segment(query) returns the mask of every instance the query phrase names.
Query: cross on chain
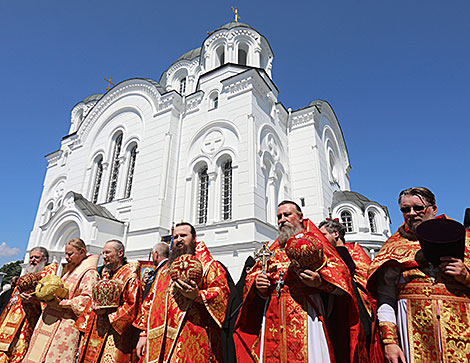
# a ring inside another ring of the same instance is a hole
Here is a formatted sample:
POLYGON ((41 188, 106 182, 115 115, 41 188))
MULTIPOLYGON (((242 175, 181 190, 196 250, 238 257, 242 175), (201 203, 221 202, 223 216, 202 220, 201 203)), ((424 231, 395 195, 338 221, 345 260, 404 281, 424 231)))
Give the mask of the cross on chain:
POLYGON ((262 273, 266 275, 267 265, 268 261, 272 255, 272 252, 269 250, 268 245, 269 241, 265 241, 267 242, 264 242, 262 247, 257 251, 254 254, 255 259, 257 259, 261 261, 262 267, 262 273))
POLYGON ((279 277, 276 283, 277 300, 278 299, 279 299, 281 294, 281 290, 284 285, 285 281, 283 280, 284 272, 285 271, 281 271, 279 275, 279 277))

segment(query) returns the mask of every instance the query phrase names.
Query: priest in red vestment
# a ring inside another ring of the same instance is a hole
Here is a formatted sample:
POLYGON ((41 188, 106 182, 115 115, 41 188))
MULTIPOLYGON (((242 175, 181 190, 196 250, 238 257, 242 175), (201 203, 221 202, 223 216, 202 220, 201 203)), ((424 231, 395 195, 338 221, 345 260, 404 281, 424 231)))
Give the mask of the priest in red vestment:
POLYGON ((84 311, 91 299, 92 290, 98 279, 96 268, 99 255, 87 256, 86 244, 79 238, 74 238, 65 244, 65 253, 67 262, 62 279, 68 290, 68 295, 63 300, 56 297, 47 302, 45 308, 32 336, 29 349, 22 363, 52 363, 71 362, 75 360, 79 345, 80 333, 74 326, 77 319, 84 311))
POLYGON ((422 251, 416 232, 421 223, 437 218, 448 218, 443 215, 436 217, 437 209, 435 195, 428 189, 421 186, 404 190, 400 193, 398 202, 405 221, 399 228, 386 242, 372 263, 369 272, 368 287, 378 300, 378 308, 377 313, 381 338, 386 362, 470 362, 470 232, 466 232, 464 255, 463 260, 453 257, 442 257, 439 265, 431 264, 422 251))
MULTIPOLYGON (((0 363, 17 363, 23 360, 28 349, 33 330, 41 314, 41 306, 39 300, 29 293, 26 292, 20 293, 20 286, 16 285, 9 302, 0 317, 0 363)), ((28 266, 26 270, 26 274, 40 273, 42 278, 50 274, 55 274, 57 270, 57 263, 47 265, 49 257, 48 251, 43 247, 35 247, 30 250, 29 257, 28 266)))
POLYGON ((345 242, 345 235, 346 230, 342 223, 335 219, 327 219, 319 224, 319 229, 330 243, 333 245, 340 256, 349 268, 352 278, 352 282, 358 304, 360 316, 366 339, 366 347, 369 353, 370 362, 376 363, 380 363, 384 361, 383 352, 380 346, 378 332, 373 327, 373 322, 376 316, 376 301, 367 290, 367 273, 371 263, 371 259, 357 242, 345 242))
POLYGON ((221 329, 225 316, 230 293, 224 268, 213 259, 204 243, 196 240, 196 231, 191 224, 183 222, 176 225, 173 234, 173 247, 170 253, 168 264, 158 272, 153 285, 141 308, 141 314, 134 325, 142 331, 138 346, 137 351, 143 362, 195 363, 222 362, 221 329), (195 256, 202 265, 202 278, 199 284, 192 280, 186 283, 180 279, 172 280, 170 274, 171 268, 177 257, 188 254, 195 256))
POLYGON ((94 301, 89 305, 86 312, 77 320, 76 327, 85 334, 79 359, 79 363, 131 363, 136 361, 135 348, 138 338, 138 330, 132 326, 140 307, 142 288, 137 274, 139 263, 126 263, 124 245, 119 240, 111 240, 106 243, 102 251, 105 272, 102 272, 102 280, 113 280, 114 286, 118 286, 118 290, 115 296, 117 307, 102 308, 96 305, 94 301))
POLYGON ((292 201, 285 201, 279 204, 277 215, 279 228, 279 237, 270 248, 272 255, 269 259, 265 273, 259 260, 247 276, 243 304, 234 334, 238 362, 283 362, 287 363, 308 362, 368 362, 355 295, 351 283, 351 277, 347 267, 335 250, 311 221, 304 219, 300 207, 292 201), (327 262, 316 271, 307 268, 298 270, 292 266, 284 248, 287 241, 292 235, 301 236, 308 233, 313 234, 322 247, 327 262))

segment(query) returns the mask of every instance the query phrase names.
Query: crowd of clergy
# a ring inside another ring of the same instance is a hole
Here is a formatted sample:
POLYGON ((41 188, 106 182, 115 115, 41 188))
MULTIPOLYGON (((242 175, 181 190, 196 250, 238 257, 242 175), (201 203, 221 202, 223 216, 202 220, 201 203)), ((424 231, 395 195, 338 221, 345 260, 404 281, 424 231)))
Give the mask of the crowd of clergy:
POLYGON ((59 277, 56 263, 49 263, 49 252, 43 247, 31 248, 26 270, 8 296, 0 316, 0 363, 116 363, 237 362, 242 363, 299 362, 470 362, 470 233, 459 223, 437 213, 436 197, 428 188, 414 187, 400 192, 398 202, 404 221, 372 261, 357 242, 345 242, 345 227, 338 220, 327 219, 316 225, 304 216, 299 205, 292 201, 280 202, 277 212, 279 237, 247 259, 239 281, 235 283, 224 265, 214 259, 192 225, 183 221, 175 226, 171 243, 159 242, 153 247, 151 267, 126 260, 124 243, 117 240, 106 241, 101 254, 104 265, 97 267, 99 255, 89 255, 84 241, 76 237, 66 243, 64 252, 67 263, 59 277))

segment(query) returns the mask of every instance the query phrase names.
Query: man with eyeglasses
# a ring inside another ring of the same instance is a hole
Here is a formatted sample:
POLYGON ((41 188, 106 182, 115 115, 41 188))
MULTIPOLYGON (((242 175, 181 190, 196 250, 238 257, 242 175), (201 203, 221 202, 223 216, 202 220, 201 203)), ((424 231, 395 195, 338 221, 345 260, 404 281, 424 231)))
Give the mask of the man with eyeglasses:
MULTIPOLYGON (((453 257, 442 257, 439 266, 432 265, 423 255, 415 230, 422 222, 436 218, 448 218, 444 215, 438 216, 435 195, 426 187, 413 187, 400 192, 398 201, 404 220, 398 231, 388 239, 373 262, 369 271, 368 288, 378 299, 378 325, 386 362, 470 362, 470 265, 468 260, 463 261, 453 257)), ((466 234, 466 255, 469 255, 470 233, 466 234)))

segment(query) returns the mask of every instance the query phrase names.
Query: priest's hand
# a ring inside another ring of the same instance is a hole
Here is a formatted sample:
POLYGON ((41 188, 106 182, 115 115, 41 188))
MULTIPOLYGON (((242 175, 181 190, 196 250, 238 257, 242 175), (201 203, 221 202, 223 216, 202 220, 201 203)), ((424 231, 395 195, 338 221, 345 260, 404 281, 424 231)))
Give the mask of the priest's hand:
POLYGON ((47 301, 46 302, 47 305, 53 308, 59 308, 60 306, 59 304, 61 300, 54 294, 52 299, 47 301))
POLYGON ((138 358, 140 359, 144 356, 145 352, 146 346, 147 337, 143 336, 141 336, 138 341, 136 349, 136 353, 138 358))
POLYGON ((298 275, 302 283, 309 287, 315 287, 313 288, 319 287, 322 283, 322 279, 319 273, 308 269, 303 269, 299 270, 298 275))
POLYGON ((39 300, 36 296, 24 292, 20 294, 20 295, 22 302, 30 304, 37 303, 41 302, 39 300))
POLYGON ((197 284, 192 280, 191 280, 187 283, 179 279, 178 278, 175 282, 175 287, 182 295, 191 300, 196 300, 199 294, 199 290, 197 284))
POLYGON ((463 262, 459 259, 452 257, 441 257, 442 263, 438 266, 444 273, 455 278, 455 280, 462 284, 467 285, 470 279, 469 272, 463 262))
POLYGON ((384 347, 384 352, 385 362, 388 363, 398 363, 402 362, 404 363, 406 362, 405 357, 400 347, 396 344, 385 344, 384 347))
POLYGON ((262 273, 261 273, 256 276, 255 281, 255 286, 258 291, 259 294, 264 297, 267 297, 271 283, 267 275, 262 273))

